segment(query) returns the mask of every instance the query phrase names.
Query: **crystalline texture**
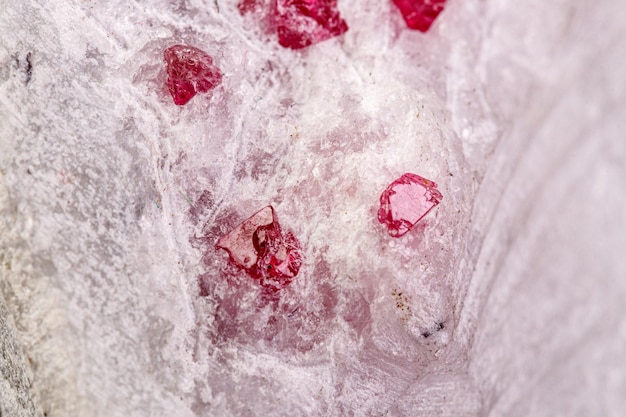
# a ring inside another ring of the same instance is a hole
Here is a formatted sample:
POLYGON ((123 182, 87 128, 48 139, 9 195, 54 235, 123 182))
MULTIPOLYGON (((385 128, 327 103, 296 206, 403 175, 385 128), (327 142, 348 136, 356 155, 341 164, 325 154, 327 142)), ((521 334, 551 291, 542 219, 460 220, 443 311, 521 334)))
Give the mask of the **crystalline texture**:
POLYGON ((390 184, 380 196, 380 208, 378 212, 378 220, 387 226, 390 236, 395 237, 401 237, 406 233, 422 218, 434 207, 438 205, 443 196, 437 189, 437 184, 434 182, 412 173, 406 173, 390 184))
POLYGON ((277 0, 276 5, 276 24, 280 45, 288 48, 297 49, 305 47, 345 33, 348 29, 346 22, 340 17, 337 7, 337 0, 277 0))
POLYGON ((444 8, 446 0, 393 0, 394 4, 399 8, 408 27, 422 32, 426 32, 440 13, 444 8))
POLYGON ((214 88, 221 83, 221 73, 218 67, 214 66, 212 59, 208 54, 197 48, 189 46, 179 45, 175 45, 165 50, 164 57, 167 67, 168 80, 167 83, 169 91, 176 105, 184 105, 198 93, 206 93, 214 88))
MULTIPOLYGON (((269 9, 270 17, 270 29, 278 34, 279 44, 284 47, 294 49, 303 48, 342 34, 349 30, 346 22, 341 18, 337 5, 337 0, 271 0, 269 9)), ((261 5, 262 1, 244 0, 239 3, 239 8, 242 13, 251 12, 260 12, 264 9, 261 5)))
POLYGON ((285 232, 282 230, 272 206, 267 206, 243 222, 217 242, 216 247, 225 250, 229 253, 231 261, 248 272, 253 278, 259 280, 263 286, 271 290, 278 290, 289 284, 294 277, 298 274, 302 261, 299 242, 290 231, 285 232))

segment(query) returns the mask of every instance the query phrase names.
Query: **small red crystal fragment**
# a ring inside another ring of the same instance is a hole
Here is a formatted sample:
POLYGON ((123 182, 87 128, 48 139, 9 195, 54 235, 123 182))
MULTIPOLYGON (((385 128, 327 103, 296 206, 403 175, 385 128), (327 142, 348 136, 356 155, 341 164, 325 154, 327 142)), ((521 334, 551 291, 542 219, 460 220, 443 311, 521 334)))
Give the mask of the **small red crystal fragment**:
POLYGON ((345 33, 348 29, 346 22, 341 18, 337 6, 337 0, 276 0, 276 27, 280 45, 287 48, 298 49, 311 45, 345 33))
POLYGON ((393 0, 393 2, 399 9, 408 27, 423 32, 428 31, 434 21, 444 8, 446 0, 393 0))
POLYGON ((269 30, 278 34, 279 44, 285 48, 300 49, 342 34, 349 30, 345 20, 341 18, 337 5, 337 0, 270 0, 270 6, 262 7, 268 3, 262 0, 241 0, 238 6, 241 13, 252 12, 270 14, 269 30))
POLYGON ((195 47, 180 45, 175 45, 164 50, 164 57, 167 67, 168 80, 167 83, 169 91, 176 105, 184 105, 198 93, 206 93, 214 88, 221 83, 221 73, 218 67, 214 65, 211 57, 203 51, 195 47))
POLYGON ((287 286, 298 273, 302 262, 299 241, 290 231, 286 232, 282 230, 272 206, 268 206, 253 215, 217 241, 216 248, 223 249, 228 252, 232 261, 238 266, 245 269, 253 278, 260 280, 261 284, 267 288, 275 291, 287 286))
POLYGON ((237 6, 241 14, 244 14, 249 12, 253 12, 259 10, 261 10, 263 7, 264 0, 240 0, 240 1, 237 6))
POLYGON ((434 182, 412 173, 406 173, 391 183, 380 196, 380 208, 378 212, 378 220, 387 226, 390 236, 395 237, 401 237, 406 233, 422 218, 434 207, 439 204, 443 196, 437 189, 437 184, 434 182))

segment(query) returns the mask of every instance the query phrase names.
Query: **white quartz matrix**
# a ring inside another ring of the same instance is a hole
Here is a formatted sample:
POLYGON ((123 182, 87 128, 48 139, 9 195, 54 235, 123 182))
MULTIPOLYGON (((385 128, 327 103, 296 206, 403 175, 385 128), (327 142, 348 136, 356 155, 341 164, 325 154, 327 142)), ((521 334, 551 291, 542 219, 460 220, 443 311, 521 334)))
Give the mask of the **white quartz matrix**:
POLYGON ((275 36, 264 34, 254 15, 241 16, 234 0, 32 0, 0 0, 0 407, 2 417, 40 416, 55 417, 236 417, 625 416, 626 405, 626 5, 617 0, 450 0, 428 34, 409 31, 390 0, 339 0, 339 8, 350 29, 345 35, 296 51, 280 47, 275 36), (271 203, 284 229, 291 229, 302 243, 303 264, 295 280, 272 300, 262 296, 259 284, 229 263, 227 252, 214 250, 217 239, 252 214, 271 203), (392 239, 377 219, 378 197, 387 185, 407 171, 437 182, 443 202, 403 238, 392 239), (185 106, 174 105, 165 85, 164 49, 175 44, 193 45, 209 53, 223 73, 222 84, 209 95, 198 95, 185 106))

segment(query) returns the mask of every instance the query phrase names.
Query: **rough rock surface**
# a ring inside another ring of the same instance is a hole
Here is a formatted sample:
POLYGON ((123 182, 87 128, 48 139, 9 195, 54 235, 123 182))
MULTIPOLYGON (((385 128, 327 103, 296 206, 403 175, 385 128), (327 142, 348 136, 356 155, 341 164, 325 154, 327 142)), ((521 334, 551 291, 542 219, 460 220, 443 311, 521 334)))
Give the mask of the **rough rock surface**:
POLYGON ((36 392, 32 388, 33 376, 28 361, 14 327, 11 314, 7 309, 3 298, 0 296, 0 416, 20 417, 43 416, 36 392))
POLYGON ((427 34, 407 30, 391 1, 343 0, 337 4, 350 29, 341 38, 294 52, 267 40, 239 11, 233 1, 0 1, 0 266, 1 289, 9 313, 2 313, 24 354, 9 366, 16 382, 0 398, 3 413, 14 397, 26 415, 40 409, 49 417, 214 416, 621 416, 626 408, 626 304, 626 233, 626 143, 623 139, 626 117, 626 11, 610 0, 451 1, 427 34), (297 277, 278 297, 263 298, 257 284, 213 248, 217 240, 256 210, 271 204, 302 243, 304 261, 297 277), (438 183, 445 200, 402 239, 390 239, 377 222, 378 197, 389 181, 404 172, 415 172, 438 183), (172 44, 191 44, 210 52, 223 73, 222 85, 208 98, 174 106, 166 86, 163 51, 172 44))

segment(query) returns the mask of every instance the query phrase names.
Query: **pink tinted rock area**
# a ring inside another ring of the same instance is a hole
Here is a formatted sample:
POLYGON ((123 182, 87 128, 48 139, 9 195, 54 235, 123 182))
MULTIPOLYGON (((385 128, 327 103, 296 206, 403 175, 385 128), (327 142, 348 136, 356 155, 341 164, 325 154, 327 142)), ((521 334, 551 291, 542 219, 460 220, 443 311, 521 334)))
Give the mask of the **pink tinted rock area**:
POLYGON ((271 0, 269 7, 263 7, 262 1, 250 0, 244 0, 239 3, 239 8, 242 13, 252 12, 261 14, 265 8, 270 16, 269 30, 278 34, 279 44, 285 48, 300 49, 343 34, 349 29, 345 21, 341 17, 337 5, 337 0, 271 0))
POLYGON ((167 83, 168 89, 176 105, 184 105, 188 102, 198 93, 207 93, 221 83, 221 72, 219 68, 213 64, 212 58, 205 52, 195 47, 182 45, 175 45, 164 50, 164 59, 166 63, 168 78, 167 83))
POLYGON ((300 243, 291 231, 283 231, 272 206, 267 206, 240 224, 227 234, 218 240, 216 248, 225 250, 229 253, 231 261, 236 265, 246 270, 251 277, 260 281, 261 285, 272 291, 277 291, 287 286, 298 273, 302 263, 302 258, 300 252, 300 243))
POLYGON ((427 32, 435 20, 444 8, 446 0, 393 0, 393 3, 398 7, 406 23, 409 28, 423 32, 427 32))
POLYGON ((378 220, 387 226, 389 235, 393 237, 400 237, 405 234, 434 207, 438 205, 443 196, 437 189, 437 184, 416 174, 406 173, 391 183, 383 192, 380 197, 380 208, 378 212, 378 220))

